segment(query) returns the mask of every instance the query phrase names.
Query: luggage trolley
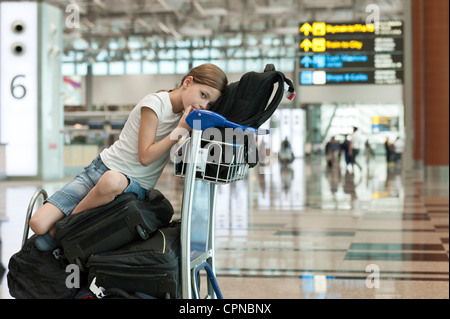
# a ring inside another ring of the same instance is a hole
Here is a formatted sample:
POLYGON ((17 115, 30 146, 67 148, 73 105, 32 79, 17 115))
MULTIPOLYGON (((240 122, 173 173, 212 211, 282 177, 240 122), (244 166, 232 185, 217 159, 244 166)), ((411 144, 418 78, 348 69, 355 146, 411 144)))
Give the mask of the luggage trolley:
POLYGON ((228 121, 222 116, 214 112, 203 110, 195 110, 185 119, 189 126, 193 128, 191 137, 186 139, 175 153, 179 156, 175 161, 175 175, 185 177, 181 213, 181 241, 182 295, 183 299, 200 298, 200 294, 197 279, 198 274, 201 269, 205 269, 208 277, 207 299, 222 298, 215 276, 214 230, 215 226, 215 209, 217 189, 218 184, 226 184, 240 180, 244 178, 248 169, 245 159, 244 144, 229 143, 222 141, 211 140, 201 137, 204 131, 211 128, 226 128, 239 129, 246 133, 256 134, 259 130, 242 126, 228 121), (228 156, 228 160, 223 160, 228 156))

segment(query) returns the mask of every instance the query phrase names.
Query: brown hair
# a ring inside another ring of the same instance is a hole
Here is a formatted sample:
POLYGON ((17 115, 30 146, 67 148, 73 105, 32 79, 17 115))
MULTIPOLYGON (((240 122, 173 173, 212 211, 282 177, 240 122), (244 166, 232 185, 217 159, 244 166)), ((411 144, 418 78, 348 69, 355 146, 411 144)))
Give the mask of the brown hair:
POLYGON ((220 68, 213 64, 203 64, 190 70, 188 74, 182 78, 181 85, 182 85, 184 81, 187 77, 192 76, 195 83, 209 86, 214 88, 218 90, 223 94, 228 84, 228 80, 226 75, 220 68))

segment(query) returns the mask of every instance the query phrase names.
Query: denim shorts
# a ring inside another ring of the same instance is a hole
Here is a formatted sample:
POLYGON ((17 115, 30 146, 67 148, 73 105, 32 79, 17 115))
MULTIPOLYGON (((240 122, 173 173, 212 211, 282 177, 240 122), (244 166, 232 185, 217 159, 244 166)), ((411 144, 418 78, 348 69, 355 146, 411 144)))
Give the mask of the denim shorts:
MULTIPOLYGON (((102 175, 106 172, 110 170, 102 161, 99 154, 92 162, 91 164, 85 167, 84 171, 78 175, 70 182, 46 200, 46 202, 50 202, 61 210, 67 217, 73 210, 84 198, 89 192, 98 182, 102 175)), ((143 188, 134 180, 126 175, 129 181, 129 185, 124 191, 124 193, 132 192, 136 193, 139 199, 144 199, 147 194, 147 190, 143 188)))

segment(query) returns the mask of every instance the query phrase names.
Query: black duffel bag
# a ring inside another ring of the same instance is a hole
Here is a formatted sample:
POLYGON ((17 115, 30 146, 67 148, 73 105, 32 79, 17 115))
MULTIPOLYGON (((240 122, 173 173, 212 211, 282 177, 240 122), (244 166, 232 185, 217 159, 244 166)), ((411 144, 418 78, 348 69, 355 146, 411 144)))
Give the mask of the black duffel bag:
POLYGON ((33 235, 25 243, 21 250, 12 256, 9 262, 8 267, 9 271, 7 275, 7 279, 10 295, 15 298, 20 299, 71 299, 77 294, 78 290, 70 281, 71 271, 65 272, 69 262, 62 256, 58 254, 58 249, 54 251, 40 251, 35 245, 37 235, 33 235), (69 279, 69 284, 66 283, 69 279))

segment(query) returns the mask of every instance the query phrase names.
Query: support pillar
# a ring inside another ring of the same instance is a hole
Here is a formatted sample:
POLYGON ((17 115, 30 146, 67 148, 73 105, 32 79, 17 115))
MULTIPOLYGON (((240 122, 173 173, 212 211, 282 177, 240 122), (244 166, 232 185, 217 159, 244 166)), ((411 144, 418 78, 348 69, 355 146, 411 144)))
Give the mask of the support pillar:
POLYGON ((424 167, 446 167, 448 172, 449 158, 449 60, 449 2, 442 0, 413 0, 412 5, 413 14, 414 42, 414 103, 415 107, 414 116, 415 125, 414 160, 423 161, 424 167))
POLYGON ((6 176, 10 179, 31 178, 48 180, 62 178, 64 173, 63 166, 63 137, 61 133, 63 126, 63 106, 61 92, 62 81, 61 66, 61 57, 63 49, 62 37, 64 25, 63 14, 62 10, 46 3, 40 2, 2 2, 0 8, 0 67, 1 71, 0 90, 0 143, 5 145, 6 176))

